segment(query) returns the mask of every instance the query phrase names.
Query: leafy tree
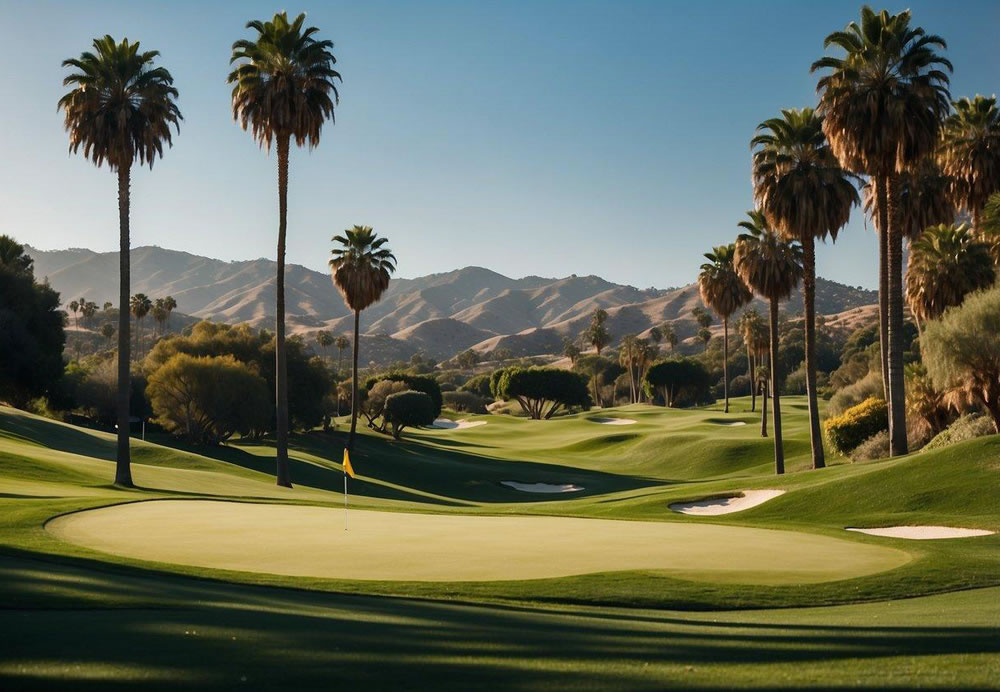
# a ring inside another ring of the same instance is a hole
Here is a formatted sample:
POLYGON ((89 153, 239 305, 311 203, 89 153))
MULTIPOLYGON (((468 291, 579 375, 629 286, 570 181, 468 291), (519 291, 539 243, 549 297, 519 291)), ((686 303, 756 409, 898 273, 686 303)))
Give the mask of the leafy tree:
POLYGON ((480 358, 479 353, 471 349, 468 349, 457 355, 455 359, 457 366, 465 370, 472 369, 479 362, 480 358))
POLYGON ((660 392, 666 407, 674 407, 684 400, 693 403, 701 403, 710 398, 711 376, 703 363, 689 358, 680 358, 661 361, 651 366, 645 376, 644 385, 650 393, 660 392))
POLYGON ((963 223, 928 227, 911 245, 905 282, 907 299, 911 312, 919 322, 937 318, 949 307, 959 305, 968 293, 991 286, 997 277, 988 246, 978 240, 972 229, 963 223))
POLYGON ((266 382, 252 369, 231 356, 211 357, 194 357, 184 354, 176 354, 149 378, 147 392, 158 422, 169 431, 186 437, 196 443, 217 444, 238 433, 244 435, 267 428, 270 416, 270 401, 266 382))
POLYGON ((949 309, 939 319, 929 322, 921 339, 921 350, 930 380, 937 389, 954 392, 986 408, 993 420, 996 432, 1000 433, 1000 287, 970 295, 960 306, 949 309))
POLYGON ((590 325, 583 335, 583 340, 595 348, 597 355, 600 355, 602 349, 610 344, 612 338, 610 333, 605 324, 608 318, 608 313, 600 308, 596 308, 592 315, 590 325))
POLYGON ((23 247, 5 236, 0 236, 0 399, 22 408, 33 398, 47 395, 56 388, 64 372, 62 355, 65 339, 63 328, 64 313, 59 310, 60 295, 46 284, 39 284, 34 279, 30 257, 26 262, 23 247))
POLYGON ((941 146, 938 151, 943 170, 954 179, 953 191, 955 200, 959 206, 971 215, 973 231, 982 236, 982 213, 989 197, 1000 189, 1000 113, 996 98, 977 95, 973 99, 963 98, 953 103, 954 112, 945 119, 942 128, 941 146))
POLYGON ((702 342, 705 351, 707 353, 708 345, 712 337, 711 330, 706 327, 701 327, 698 331, 696 336, 698 340, 702 342))
MULTIPOLYGON (((274 14, 272 21, 251 20, 246 26, 256 32, 255 40, 241 39, 233 43, 230 63, 235 65, 227 80, 232 86, 232 105, 234 118, 262 146, 270 150, 272 143, 276 146, 278 163, 279 219, 277 251, 276 304, 276 349, 277 485, 291 487, 287 451, 288 421, 288 395, 285 325, 285 263, 289 151, 292 138, 299 147, 308 144, 311 148, 318 145, 324 123, 333 117, 338 95, 334 82, 341 77, 333 68, 336 60, 331 51, 333 44, 328 40, 316 40, 317 27, 303 28, 305 14, 300 14, 290 23, 286 12, 274 14)), ((350 439, 353 444, 356 410, 350 439)))
POLYGON ((431 425, 435 420, 434 405, 430 397, 424 392, 409 390, 392 394, 386 399, 384 416, 391 426, 393 438, 399 441, 402 431, 406 427, 431 425))
POLYGON ((334 236, 333 241, 335 245, 329 265, 333 273, 333 281, 354 314, 352 421, 348 445, 348 450, 353 450, 358 411, 358 359, 360 334, 359 323, 361 311, 378 301, 388 287, 391 275, 396 270, 395 257, 385 244, 389 241, 386 237, 379 238, 371 227, 355 225, 352 229, 346 230, 343 235, 334 236))
POLYGON ((843 30, 828 35, 824 45, 843 49, 844 57, 825 56, 813 64, 812 70, 831 70, 817 82, 820 95, 819 111, 824 117, 823 128, 843 168, 873 178, 877 201, 877 228, 889 230, 880 234, 880 291, 886 296, 887 322, 887 380, 889 384, 890 453, 894 456, 907 453, 902 337, 903 323, 902 239, 898 176, 936 150, 942 121, 950 109, 949 76, 952 64, 935 51, 946 48, 945 40, 912 25, 909 10, 893 15, 884 10, 878 14, 866 6, 861 9, 861 23, 852 22, 843 30))
POLYGON ((816 281, 815 240, 830 237, 835 241, 839 231, 849 220, 852 207, 858 204, 859 198, 850 174, 843 170, 828 144, 822 128, 823 118, 810 108, 783 110, 780 118, 772 118, 760 124, 751 142, 753 149, 753 182, 756 201, 773 228, 801 245, 803 254, 803 277, 805 376, 810 423, 813 468, 823 468, 825 463, 817 400, 815 303, 816 281))
POLYGON ((461 391, 466 391, 475 393, 481 397, 487 398, 492 396, 490 384, 491 378, 491 374, 482 374, 473 377, 466 381, 459 389, 461 391))
POLYGON ((606 357, 593 354, 582 355, 573 367, 573 371, 586 376, 590 385, 592 399, 598 405, 603 406, 608 405, 602 393, 604 387, 615 382, 616 378, 623 374, 624 370, 619 363, 606 357))
POLYGON ((564 343, 563 351, 563 355, 570 360, 571 365, 575 365, 582 352, 579 346, 575 343, 567 339, 564 343))
POLYGON ((412 391, 404 381, 382 380, 375 383, 368 389, 360 408, 363 415, 367 418, 369 428, 384 433, 389 420, 385 418, 380 426, 377 421, 383 416, 387 399, 391 395, 405 391, 412 391))
POLYGON ((723 368, 725 412, 729 413, 729 382, 728 371, 729 349, 729 319, 736 310, 750 302, 753 295, 735 271, 733 260, 735 244, 717 246, 711 252, 704 255, 709 262, 702 264, 698 280, 700 294, 704 303, 715 311, 723 319, 724 333, 724 347, 723 368))
POLYGON ((752 290, 768 299, 770 318, 770 360, 769 371, 771 376, 773 405, 772 410, 775 448, 775 468, 777 474, 784 474, 784 455, 781 428, 779 385, 781 378, 778 356, 778 305, 780 300, 787 299, 802 277, 802 249, 797 243, 784 241, 777 233, 770 229, 762 212, 757 210, 748 212, 749 219, 737 225, 747 231, 737 238, 734 264, 739 275, 752 290))
POLYGON ((702 306, 697 306, 691 310, 691 314, 700 328, 705 329, 711 325, 713 321, 711 314, 707 312, 702 306))
POLYGON ((506 400, 515 398, 532 419, 549 419, 562 408, 569 408, 574 406, 589 407, 590 403, 586 380, 579 374, 558 368, 536 366, 528 368, 513 367, 505 370, 499 380, 497 387, 499 398, 506 400))
POLYGON ((164 144, 171 146, 171 126, 177 130, 182 116, 175 102, 178 95, 171 75, 165 68, 153 66, 158 51, 139 52, 139 42, 130 43, 126 38, 119 44, 109 35, 93 41, 94 52, 84 52, 78 59, 66 59, 62 64, 75 70, 64 78, 63 84, 73 88, 58 101, 70 139, 70 151, 74 153, 80 150, 99 167, 106 162, 118 179, 119 223, 118 423, 115 485, 132 487, 129 446, 130 340, 129 310, 130 264, 129 214, 130 210, 130 174, 133 163, 152 166, 155 158, 162 156, 164 144))
POLYGON ((369 380, 365 383, 364 390, 370 390, 377 382, 386 380, 405 383, 409 389, 422 392, 429 395, 434 405, 434 413, 435 417, 439 416, 443 403, 443 395, 439 382, 433 377, 413 374, 402 372, 391 372, 369 380))

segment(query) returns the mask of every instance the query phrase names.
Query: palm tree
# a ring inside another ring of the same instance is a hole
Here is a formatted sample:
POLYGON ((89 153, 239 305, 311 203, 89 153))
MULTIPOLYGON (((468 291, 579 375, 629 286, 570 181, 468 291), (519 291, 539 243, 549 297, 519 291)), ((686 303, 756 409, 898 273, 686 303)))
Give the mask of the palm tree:
POLYGON ((738 327, 747 352, 748 370, 748 380, 750 384, 752 403, 751 411, 756 412, 756 397, 757 389, 755 376, 758 358, 767 348, 767 341, 766 332, 759 313, 752 307, 743 312, 738 327))
POLYGON ((967 294, 992 285, 997 277, 988 246, 978 240, 972 229, 965 224, 941 225, 927 228, 911 245, 906 277, 906 295, 909 306, 918 323, 939 317, 946 308, 959 305, 967 294))
POLYGON ((702 301, 722 318, 724 330, 723 382, 724 386, 724 412, 729 413, 728 342, 728 322, 731 315, 752 300, 752 294, 735 270, 733 263, 735 244, 717 246, 711 252, 704 255, 709 262, 702 264, 698 282, 702 301))
POLYGON ((337 337, 336 338, 334 344, 338 351, 338 377, 340 372, 342 372, 342 361, 343 351, 350 346, 350 340, 342 335, 337 337))
POLYGON ((600 355, 602 349, 611 343, 612 338, 610 333, 605 324, 608 318, 608 313, 604 310, 600 308, 596 308, 592 315, 590 325, 583 335, 584 342, 590 344, 595 348, 597 355, 600 355))
POLYGON ((974 99, 963 98, 953 103, 955 112, 944 120, 939 155, 943 170, 955 179, 954 196, 959 206, 971 215, 973 232, 982 235, 981 218, 984 207, 990 195, 1000 190, 1000 111, 997 107, 996 98, 977 95, 974 99))
POLYGON ((667 344, 672 353, 673 351, 679 341, 679 339, 673 326, 671 323, 663 323, 659 328, 662 335, 662 341, 667 344))
POLYGON ((891 16, 886 10, 877 14, 866 5, 861 11, 861 24, 854 22, 826 37, 825 47, 836 46, 846 53, 842 58, 826 56, 812 64, 812 70, 831 70, 817 82, 820 95, 819 111, 824 117, 823 128, 841 165, 852 172, 869 175, 874 181, 877 203, 878 228, 889 230, 880 234, 880 336, 887 349, 886 361, 890 414, 890 454, 895 455, 907 453, 902 345, 903 332, 902 235, 898 222, 899 200, 898 176, 935 151, 938 141, 941 121, 950 108, 949 80, 950 62, 934 51, 946 48, 944 39, 911 26, 911 13, 907 10, 891 16))
POLYGON ((754 380, 753 385, 761 388, 762 396, 761 437, 765 438, 768 436, 767 429, 767 415, 768 387, 770 379, 770 372, 766 365, 759 365, 754 372, 754 380))
POLYGON ((114 336, 116 330, 113 324, 109 323, 105 323, 101 328, 100 333, 105 338, 107 346, 110 346, 112 337, 114 336))
POLYGON ((315 334, 315 339, 318 345, 328 354, 329 348, 334 342, 334 336, 327 330, 318 330, 315 334))
POLYGON ((154 303, 143 293, 139 293, 132 296, 129 302, 130 313, 136 318, 136 359, 141 360, 141 331, 142 321, 152 308, 154 303))
POLYGON ((74 68, 74 72, 64 78, 63 84, 73 88, 58 101, 58 106, 64 113, 65 126, 70 135, 70 152, 76 152, 82 147, 84 155, 100 167, 105 161, 118 178, 120 256, 118 349, 116 485, 131 487, 129 443, 129 293, 130 287, 129 244, 129 205, 130 171, 134 162, 152 167, 155 157, 162 156, 164 144, 171 145, 171 126, 178 130, 182 116, 175 102, 179 92, 173 87, 173 78, 165 68, 153 66, 158 51, 139 52, 139 42, 131 43, 126 39, 117 44, 110 35, 93 41, 94 52, 83 52, 79 58, 65 60, 62 66, 74 68))
POLYGON ((822 128, 823 119, 811 108, 782 110, 782 117, 768 120, 760 124, 751 143, 753 149, 753 179, 755 199, 772 227, 786 238, 797 241, 803 249, 803 286, 806 383, 810 425, 813 468, 823 468, 825 464, 816 388, 816 355, 815 300, 816 278, 815 240, 830 237, 835 241, 838 233, 849 221, 851 209, 860 201, 851 176, 842 169, 828 144, 822 128))
POLYGON ((159 329, 160 334, 163 335, 165 322, 169 313, 167 311, 164 298, 158 298, 154 301, 151 313, 159 329))
POLYGON ((73 300, 68 304, 69 310, 74 314, 74 323, 76 328, 79 329, 79 323, 78 319, 77 314, 80 308, 79 301, 73 300))
POLYGON ((752 290, 769 300, 770 350, 770 365, 776 474, 784 474, 784 458, 781 428, 779 386, 781 379, 778 357, 778 305, 780 300, 787 298, 798 284, 802 276, 802 247, 794 241, 785 241, 779 234, 768 227, 766 218, 760 210, 748 211, 749 220, 742 221, 737 225, 747 231, 738 237, 735 249, 734 263, 737 273, 752 290))
POLYGON ((1000 271, 1000 191, 990 196, 984 208, 981 220, 982 229, 976 229, 981 238, 989 247, 995 265, 1000 271))
POLYGON ((173 311, 177 306, 177 302, 172 296, 168 296, 163 299, 163 306, 166 311, 166 325, 169 330, 170 324, 170 317, 173 311))
POLYGON ((347 448, 353 451, 357 419, 359 410, 358 401, 359 320, 361 311, 378 301, 387 288, 396 266, 395 257, 386 245, 388 238, 378 237, 371 227, 356 226, 332 238, 335 246, 331 253, 333 257, 329 262, 333 280, 348 306, 354 311, 353 377, 352 390, 352 419, 350 435, 347 448))
POLYGON ((277 484, 291 487, 287 453, 288 424, 286 348, 285 343, 285 261, 289 151, 292 137, 298 146, 317 147, 325 120, 333 118, 338 93, 334 83, 340 76, 332 67, 337 62, 331 51, 333 42, 315 39, 316 27, 303 28, 304 13, 289 23, 287 13, 274 14, 272 21, 249 21, 246 26, 257 32, 256 40, 240 39, 233 44, 231 62, 235 66, 227 80, 233 85, 232 104, 234 118, 263 147, 269 151, 273 141, 277 148, 279 208, 276 291, 276 357, 277 484))

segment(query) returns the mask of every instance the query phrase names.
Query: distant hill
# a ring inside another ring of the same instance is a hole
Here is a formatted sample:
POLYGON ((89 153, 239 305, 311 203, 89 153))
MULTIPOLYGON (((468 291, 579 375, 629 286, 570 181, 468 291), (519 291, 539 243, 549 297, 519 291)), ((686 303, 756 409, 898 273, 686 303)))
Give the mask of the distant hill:
MULTIPOLYGON (((682 339, 691 338, 697 330, 690 311, 701 303, 695 283, 673 289, 639 289, 591 276, 510 278, 482 267, 469 267, 411 279, 393 279, 382 300, 362 313, 362 363, 407 359, 418 351, 441 361, 471 347, 485 355, 501 347, 516 356, 558 353, 565 338, 576 339, 597 307, 609 311, 608 327, 616 339, 627 333, 643 334, 661 323, 671 322, 682 339)), ((131 251, 132 293, 142 292, 152 297, 171 295, 178 301, 178 311, 200 319, 271 327, 274 317, 274 262, 266 259, 228 262, 157 247, 140 247, 131 251)), ((26 248, 35 261, 35 276, 47 278, 66 303, 81 296, 98 303, 116 300, 119 254, 77 249, 46 251, 26 248)), ((353 315, 331 283, 330 275, 290 264, 286 270, 286 312, 290 331, 309 337, 319 328, 347 334, 353 329, 353 315)), ((835 315, 876 303, 878 293, 817 279, 817 313, 835 315)), ((797 292, 781 307, 792 314, 802 311, 801 294, 797 292)), ((766 305, 758 300, 757 309, 766 313, 766 305)))

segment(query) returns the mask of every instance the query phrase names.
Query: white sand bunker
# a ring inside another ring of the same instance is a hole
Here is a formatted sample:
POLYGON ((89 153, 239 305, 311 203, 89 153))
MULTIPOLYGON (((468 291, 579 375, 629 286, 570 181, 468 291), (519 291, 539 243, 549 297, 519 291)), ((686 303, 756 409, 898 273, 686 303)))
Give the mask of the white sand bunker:
POLYGON ((849 527, 845 530, 883 537, 889 537, 916 540, 930 540, 939 539, 962 538, 991 535, 995 532, 987 530, 960 528, 940 526, 896 526, 892 527, 870 528, 855 528, 849 527))
POLYGON ((735 421, 731 422, 719 423, 719 425, 730 427, 733 426, 745 426, 747 423, 744 421, 735 421))
POLYGON ((514 481, 502 481, 501 484, 519 491, 534 493, 561 493, 576 492, 584 490, 584 487, 573 484, 526 483, 514 481))
POLYGON ((430 427, 434 429, 446 429, 450 430, 471 428, 486 425, 488 421, 470 421, 464 420, 455 421, 443 418, 437 418, 430 427))
POLYGON ((609 425, 628 425, 635 424, 637 421, 633 419, 621 418, 606 418, 596 417, 587 419, 595 423, 609 425))
POLYGON ((714 498, 690 502, 675 503, 668 505, 671 510, 683 514, 705 516, 717 516, 746 510, 764 503, 785 493, 785 490, 743 490, 739 496, 714 498))

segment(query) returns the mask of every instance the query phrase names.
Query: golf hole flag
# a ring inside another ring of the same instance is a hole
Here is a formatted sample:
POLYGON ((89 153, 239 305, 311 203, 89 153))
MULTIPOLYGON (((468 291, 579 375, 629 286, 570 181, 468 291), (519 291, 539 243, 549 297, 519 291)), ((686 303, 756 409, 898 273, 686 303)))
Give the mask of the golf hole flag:
POLYGON ((351 464, 348 450, 345 448, 342 462, 343 468, 345 473, 352 478, 355 478, 355 473, 351 464))

